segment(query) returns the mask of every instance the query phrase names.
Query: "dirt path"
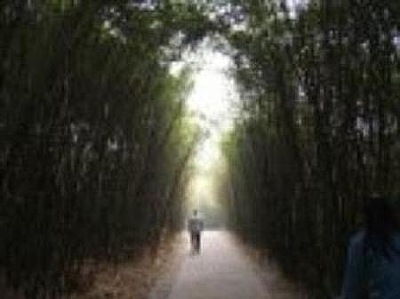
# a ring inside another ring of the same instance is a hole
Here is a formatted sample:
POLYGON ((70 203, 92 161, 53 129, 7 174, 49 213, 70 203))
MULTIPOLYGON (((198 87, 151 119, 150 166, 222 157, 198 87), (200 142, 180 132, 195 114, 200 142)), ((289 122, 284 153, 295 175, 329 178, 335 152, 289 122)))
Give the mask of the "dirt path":
MULTIPOLYGON (((230 233, 219 231, 217 232, 204 232, 202 240, 202 251, 200 255, 190 254, 187 249, 182 256, 181 264, 173 279, 168 279, 171 285, 167 293, 165 281, 163 282, 164 287, 157 286, 150 294, 149 299, 221 299, 244 299, 248 298, 257 299, 278 299, 301 298, 294 295, 288 284, 283 283, 283 279, 278 276, 275 270, 267 271, 267 273, 261 273, 259 268, 254 264, 251 258, 246 255, 230 233), (160 293, 160 289, 164 289, 164 294, 160 293)), ((186 242, 186 250, 188 245, 186 242)))
MULTIPOLYGON (((212 232, 204 232, 202 240, 202 250, 200 255, 190 255, 188 237, 186 231, 165 241, 155 254, 144 254, 142 259, 113 265, 107 264, 86 268, 90 270, 81 285, 86 287, 73 294, 62 298, 75 299, 174 299, 297 299, 308 298, 300 295, 280 274, 279 268, 273 263, 262 257, 257 250, 251 248, 240 242, 231 233, 224 231, 216 231, 212 232)), ((25 298, 22 296, 8 290, 0 279, 1 298, 25 298)))

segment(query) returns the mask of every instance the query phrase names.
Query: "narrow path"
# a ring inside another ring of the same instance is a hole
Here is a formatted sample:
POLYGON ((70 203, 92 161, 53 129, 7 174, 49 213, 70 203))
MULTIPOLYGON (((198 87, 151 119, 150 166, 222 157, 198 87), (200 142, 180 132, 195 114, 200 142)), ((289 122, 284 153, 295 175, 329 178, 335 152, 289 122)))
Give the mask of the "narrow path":
POLYGON ((234 237, 228 232, 222 231, 204 232, 202 239, 202 250, 200 255, 189 253, 187 240, 185 244, 186 250, 181 255, 181 266, 175 273, 173 279, 169 280, 171 285, 168 289, 168 293, 161 296, 156 292, 152 292, 148 298, 152 299, 241 299, 252 298, 250 299, 301 298, 292 294, 288 284, 286 284, 272 267, 266 269, 265 273, 260 273, 252 259, 245 254, 240 246, 235 242, 234 237))
POLYGON ((195 299, 199 298, 218 299, 268 298, 266 290, 254 271, 249 260, 245 257, 234 243, 228 232, 204 232, 202 243, 202 251, 200 255, 187 255, 183 264, 180 272, 169 297, 171 299, 195 299))

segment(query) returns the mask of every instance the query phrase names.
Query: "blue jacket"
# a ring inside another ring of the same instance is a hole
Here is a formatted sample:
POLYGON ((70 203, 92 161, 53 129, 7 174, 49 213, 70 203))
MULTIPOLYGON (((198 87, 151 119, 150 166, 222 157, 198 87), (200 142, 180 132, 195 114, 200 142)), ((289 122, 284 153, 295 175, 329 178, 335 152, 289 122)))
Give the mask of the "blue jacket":
MULTIPOLYGON (((362 295, 366 290, 369 298, 380 299, 400 299, 400 255, 394 252, 393 250, 389 251, 390 259, 388 259, 384 256, 369 253, 364 251, 365 231, 361 231, 351 238, 348 248, 347 258, 341 298, 344 299, 356 299, 363 298, 362 295)), ((396 249, 400 252, 400 232, 394 234, 392 238, 393 244, 396 249)))

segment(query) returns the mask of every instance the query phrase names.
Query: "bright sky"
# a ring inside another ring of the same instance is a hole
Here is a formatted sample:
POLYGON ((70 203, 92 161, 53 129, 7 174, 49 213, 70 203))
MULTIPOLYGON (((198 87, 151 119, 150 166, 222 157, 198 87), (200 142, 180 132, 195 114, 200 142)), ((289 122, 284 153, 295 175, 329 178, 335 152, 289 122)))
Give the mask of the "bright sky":
POLYGON ((199 143, 195 160, 198 170, 207 170, 220 156, 219 145, 219 141, 223 133, 232 128, 237 99, 236 86, 234 80, 229 73, 232 62, 229 57, 219 52, 213 51, 210 47, 204 46, 197 52, 185 57, 184 62, 179 63, 172 67, 172 73, 176 73, 183 67, 185 63, 189 63, 194 70, 193 79, 194 85, 187 101, 187 106, 189 114, 195 118, 195 122, 199 124, 202 130, 207 133, 207 137, 203 141, 199 143))
POLYGON ((196 205, 200 205, 200 202, 206 200, 211 206, 215 197, 214 186, 215 174, 223 159, 220 148, 220 140, 224 133, 232 128, 234 119, 236 114, 235 109, 238 98, 234 81, 229 72, 232 62, 230 58, 219 52, 214 51, 210 46, 205 45, 196 52, 184 57, 183 62, 179 63, 172 67, 172 73, 178 72, 185 64, 189 63, 194 70, 193 79, 194 86, 187 100, 187 109, 206 136, 198 144, 194 160, 194 164, 195 170, 192 177, 189 191, 191 200, 196 205))
POLYGON ((194 87, 187 103, 189 111, 193 113, 201 127, 209 133, 209 137, 201 143, 199 145, 196 158, 197 167, 206 169, 213 165, 220 156, 219 145, 219 140, 222 134, 232 127, 234 115, 234 104, 236 97, 234 80, 229 77, 228 71, 232 60, 220 53, 212 52, 211 50, 207 50, 201 58, 202 65, 200 71, 194 75, 194 87))

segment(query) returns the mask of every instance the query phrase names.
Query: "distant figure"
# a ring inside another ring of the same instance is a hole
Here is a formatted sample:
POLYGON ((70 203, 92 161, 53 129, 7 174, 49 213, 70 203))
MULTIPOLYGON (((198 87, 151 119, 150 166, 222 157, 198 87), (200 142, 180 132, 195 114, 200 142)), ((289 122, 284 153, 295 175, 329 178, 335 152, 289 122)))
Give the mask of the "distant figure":
POLYGON ((368 198, 365 203, 365 228, 352 237, 349 243, 347 261, 342 290, 341 299, 379 298, 380 299, 396 299, 400 298, 400 222, 398 217, 400 217, 399 198, 388 198, 375 195, 368 198))
POLYGON ((191 241, 191 247, 193 252, 197 252, 198 253, 200 252, 201 242, 201 233, 203 229, 204 225, 202 219, 198 217, 198 212, 199 211, 195 210, 193 212, 193 216, 189 219, 188 224, 188 229, 190 233, 191 241))

